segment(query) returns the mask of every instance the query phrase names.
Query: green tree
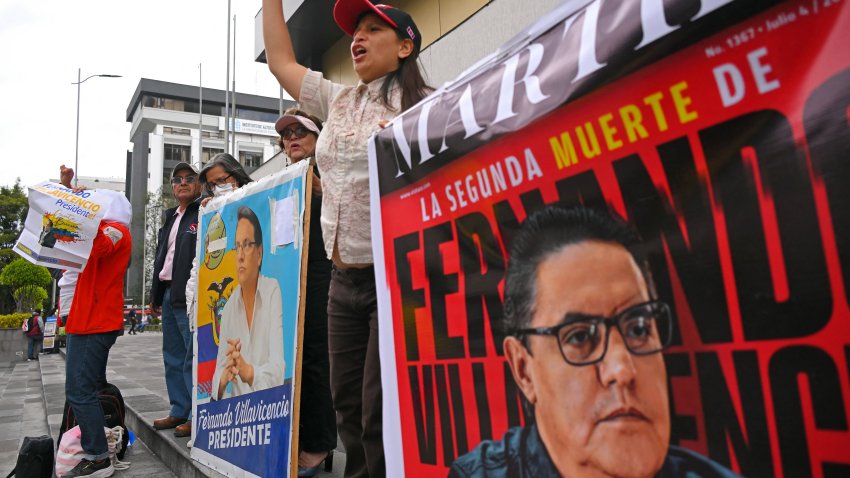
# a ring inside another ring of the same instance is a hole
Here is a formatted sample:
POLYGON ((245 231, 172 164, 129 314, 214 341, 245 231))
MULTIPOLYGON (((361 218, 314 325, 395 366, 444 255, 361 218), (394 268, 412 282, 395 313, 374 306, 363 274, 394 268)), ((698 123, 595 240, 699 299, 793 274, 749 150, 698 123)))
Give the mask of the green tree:
POLYGON ((20 312, 27 312, 35 309, 39 309, 43 307, 43 303, 48 299, 47 291, 42 287, 30 284, 32 285, 25 285, 14 290, 13 294, 12 294, 17 306, 17 310, 20 312))
POLYGON ((145 279, 143 282, 145 290, 139 295, 141 299, 140 303, 148 303, 149 299, 146 294, 150 289, 150 280, 152 279, 157 246, 158 232, 164 222, 164 214, 165 210, 176 206, 177 204, 173 196, 163 194, 161 188, 153 193, 147 193, 145 207, 145 226, 144 249, 144 275, 145 279))
MULTIPOLYGON (((28 209, 28 201, 25 193, 26 189, 22 187, 18 178, 13 186, 0 186, 0 270, 17 257, 12 249, 23 228, 28 209)), ((10 312, 14 304, 12 296, 12 288, 0 285, 0 312, 10 312)))
POLYGON ((21 186, 19 177, 13 186, 4 186, 0 187, 0 270, 14 260, 17 256, 12 249, 20 234, 23 229, 28 209, 28 200, 25 192, 25 188, 21 186))
MULTIPOLYGON (((52 278, 47 268, 33 264, 22 258, 18 258, 6 265, 0 273, 0 283, 13 291, 12 294, 19 312, 24 312, 33 307, 30 304, 38 297, 42 295, 31 287, 41 289, 44 293, 44 297, 40 300, 44 301, 47 297, 47 292, 43 289, 47 287, 52 283, 52 278)), ((37 303, 34 307, 40 307, 40 303, 37 303)))

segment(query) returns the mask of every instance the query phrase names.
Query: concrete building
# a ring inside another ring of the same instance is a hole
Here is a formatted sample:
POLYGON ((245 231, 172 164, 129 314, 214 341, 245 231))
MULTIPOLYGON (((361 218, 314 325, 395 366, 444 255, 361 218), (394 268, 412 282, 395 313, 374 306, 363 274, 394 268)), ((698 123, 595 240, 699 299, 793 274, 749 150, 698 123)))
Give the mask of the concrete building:
MULTIPOLYGON (((202 88, 203 114, 200 116, 199 87, 148 79, 141 79, 128 105, 126 120, 131 123, 130 138, 134 148, 128 153, 126 171, 126 193, 133 207, 131 232, 134 238, 145 238, 145 209, 147 194, 163 191, 170 196, 170 178, 173 167, 183 160, 200 167, 216 154, 225 151, 225 90, 202 88)), ((236 113, 230 129, 231 141, 235 143, 235 156, 249 173, 278 152, 277 136, 274 125, 281 108, 285 109, 293 105, 291 101, 240 93, 235 93, 236 113)), ((135 239, 127 284, 128 297, 140 300, 150 278, 143 278, 144 241, 135 239)))
MULTIPOLYGON (((430 84, 435 87, 452 80, 480 60, 489 55, 532 23, 565 0, 394 0, 391 4, 411 14, 423 37, 420 60, 430 84)), ((332 15, 334 0, 283 0, 284 10, 298 60, 302 64, 314 70, 322 71, 327 79, 346 84, 355 84, 357 80, 353 70, 350 54, 350 38, 335 25, 332 15)), ((255 18, 255 60, 265 63, 265 51, 262 36, 262 9, 255 18)), ((585 0, 571 0, 582 4, 585 0)))

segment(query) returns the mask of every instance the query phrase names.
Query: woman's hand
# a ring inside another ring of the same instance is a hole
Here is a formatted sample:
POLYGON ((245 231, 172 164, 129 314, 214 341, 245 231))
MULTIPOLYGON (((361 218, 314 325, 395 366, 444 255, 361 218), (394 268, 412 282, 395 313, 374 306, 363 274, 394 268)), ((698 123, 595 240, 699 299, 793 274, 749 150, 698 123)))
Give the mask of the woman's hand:
POLYGON ((313 196, 321 196, 322 194, 322 186, 321 179, 318 177, 314 175, 313 177, 312 186, 312 192, 313 196))

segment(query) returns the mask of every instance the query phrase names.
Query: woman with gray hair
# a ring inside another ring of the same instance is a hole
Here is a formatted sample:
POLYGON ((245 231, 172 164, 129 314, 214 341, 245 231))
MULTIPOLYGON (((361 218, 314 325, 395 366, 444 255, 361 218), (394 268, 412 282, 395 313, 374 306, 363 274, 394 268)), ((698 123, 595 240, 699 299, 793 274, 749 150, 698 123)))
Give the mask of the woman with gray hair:
MULTIPOLYGON (((231 155, 227 153, 219 153, 206 163, 199 173, 199 177, 205 197, 201 200, 201 207, 205 206, 213 197, 226 195, 253 181, 237 160, 231 155)), ((197 299, 196 293, 199 268, 199 253, 195 254, 189 278, 186 285, 186 294, 187 314, 189 318, 190 330, 194 332, 196 323, 197 299)), ((191 420, 177 428, 181 436, 187 436, 191 434, 191 420)), ((199 250, 204 241, 198 241, 197 246, 199 250)))
POLYGON ((206 204, 211 197, 215 197, 226 194, 253 181, 237 160, 231 155, 227 153, 219 153, 203 166, 199 174, 199 179, 205 192, 209 196, 202 201, 202 206, 206 204))
MULTIPOLYGON (((199 174, 199 179, 206 196, 201 201, 201 207, 205 206, 213 197, 226 195, 253 181, 237 160, 231 155, 227 153, 219 153, 203 166, 199 174)), ((198 254, 196 254, 190 276, 186 286, 186 293, 189 317, 193 318, 197 303, 195 293, 199 268, 198 254)), ((190 323, 194 328, 194 321, 190 319, 190 323)), ((201 244, 199 240, 198 244, 199 248, 201 244)))

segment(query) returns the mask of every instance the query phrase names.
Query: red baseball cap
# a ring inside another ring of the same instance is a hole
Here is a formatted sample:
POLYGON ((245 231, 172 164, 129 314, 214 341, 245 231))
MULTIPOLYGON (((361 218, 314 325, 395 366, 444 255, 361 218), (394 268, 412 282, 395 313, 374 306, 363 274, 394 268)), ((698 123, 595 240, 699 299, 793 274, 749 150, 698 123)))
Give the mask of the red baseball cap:
POLYGON ((341 29, 350 36, 353 36, 358 22, 362 16, 368 13, 373 13, 386 22, 403 37, 413 40, 416 52, 420 50, 421 44, 421 35, 411 16, 402 10, 386 4, 374 4, 367 0, 337 0, 333 12, 334 20, 341 29))

